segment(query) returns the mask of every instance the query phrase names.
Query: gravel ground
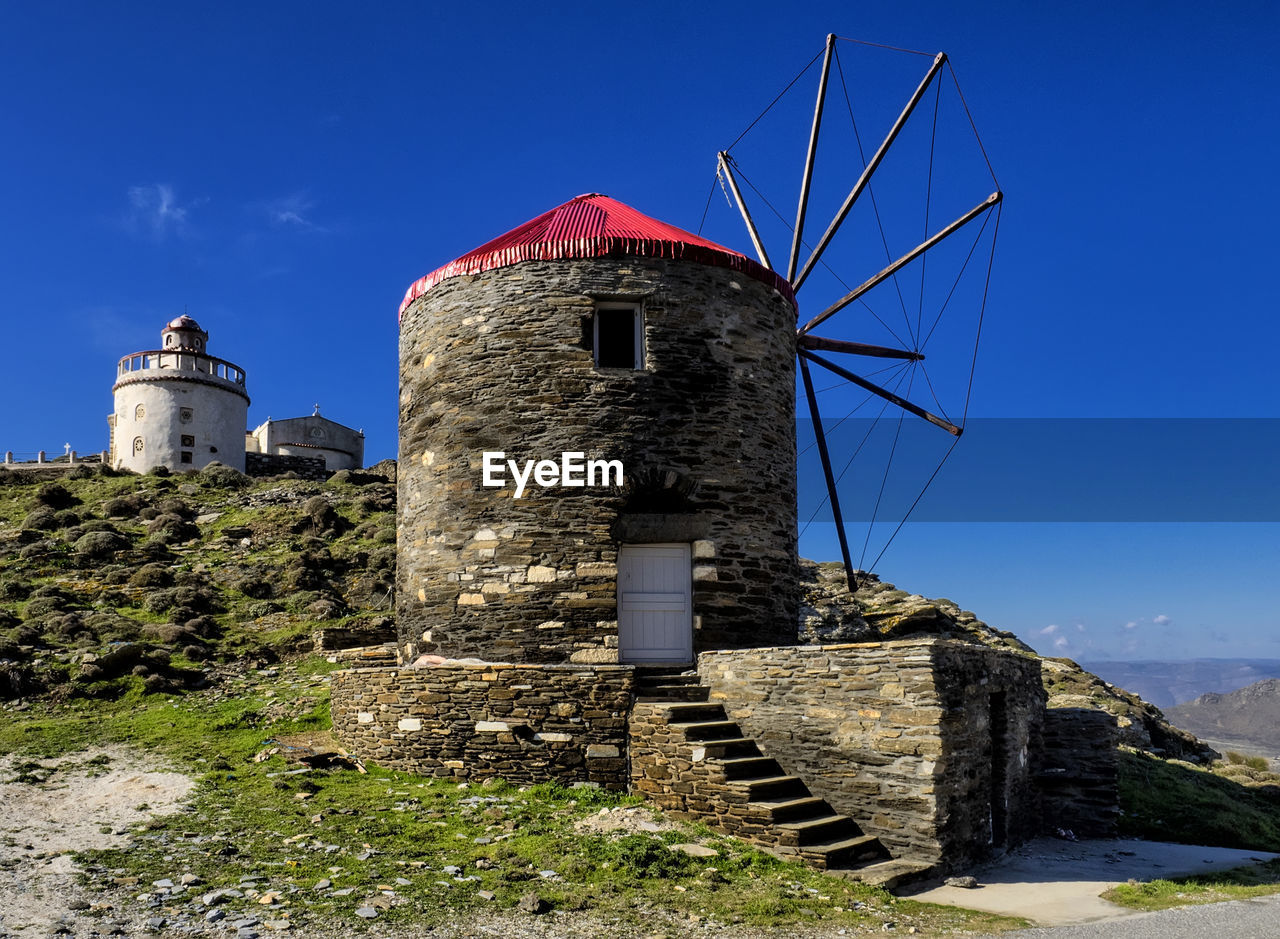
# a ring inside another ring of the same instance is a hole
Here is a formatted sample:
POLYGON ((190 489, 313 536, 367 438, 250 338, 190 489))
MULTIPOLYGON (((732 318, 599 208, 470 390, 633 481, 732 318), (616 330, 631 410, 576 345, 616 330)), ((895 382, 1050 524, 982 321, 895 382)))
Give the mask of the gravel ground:
POLYGON ((72 851, 120 846, 128 841, 129 826, 145 821, 151 813, 172 811, 190 791, 195 782, 180 773, 154 771, 135 755, 119 750, 95 750, 56 760, 24 761, 8 756, 0 760, 0 937, 43 935, 65 929, 88 933, 98 924, 81 914, 101 899, 78 885, 72 851), (20 772, 33 781, 15 781, 20 772))

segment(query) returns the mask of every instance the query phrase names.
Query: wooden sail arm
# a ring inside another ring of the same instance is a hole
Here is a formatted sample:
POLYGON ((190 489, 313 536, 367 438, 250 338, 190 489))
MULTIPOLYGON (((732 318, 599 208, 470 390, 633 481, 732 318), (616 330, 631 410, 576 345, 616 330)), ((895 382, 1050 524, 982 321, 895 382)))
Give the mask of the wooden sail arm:
POLYGON ((798 291, 819 260, 856 201, 860 196, 931 83, 948 59, 944 53, 939 52, 935 58, 930 68, 876 152, 866 165, 862 173, 798 275, 791 278, 794 290, 798 291))
POLYGON ((837 36, 829 34, 826 41, 823 63, 802 182, 786 276, 788 281, 794 280, 799 258, 799 252, 802 241, 810 187, 823 111, 831 61, 837 36))
POLYGON ((944 418, 937 416, 894 393, 847 370, 809 351, 802 349, 799 353, 802 360, 807 359, 827 369, 837 375, 891 402, 906 411, 924 419, 957 437, 962 434, 962 429, 944 418))
POLYGON ((1001 202, 1003 193, 997 191, 988 196, 984 201, 945 227, 898 259, 815 317, 799 330, 801 334, 806 333, 832 316, 879 284, 893 275, 900 269, 1001 202))
POLYGON ((760 236, 743 198, 735 176, 732 171, 730 158, 726 152, 722 151, 717 154, 719 166, 726 180, 748 230, 749 235, 758 256, 764 267, 772 270, 772 266, 760 236))
POLYGON ((831 461, 815 391, 808 366, 802 354, 799 364, 806 396, 815 432, 817 446, 831 505, 848 586, 850 593, 856 592, 857 585, 838 497, 837 484, 833 473, 831 461))
POLYGON ((808 334, 798 334, 798 345, 800 349, 831 351, 857 355, 922 361, 925 357, 923 353, 864 343, 820 337, 808 334))

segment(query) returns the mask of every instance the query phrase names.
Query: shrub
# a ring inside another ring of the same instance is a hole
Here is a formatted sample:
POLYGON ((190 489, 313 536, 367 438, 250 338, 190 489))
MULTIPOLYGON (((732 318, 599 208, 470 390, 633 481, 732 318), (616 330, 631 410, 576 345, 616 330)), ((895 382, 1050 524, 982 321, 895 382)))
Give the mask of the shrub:
POLYGON ((148 522, 147 531, 152 540, 164 544, 174 544, 189 541, 199 537, 199 530, 196 525, 175 514, 163 514, 148 522))
POLYGON ((12 699, 22 697, 39 692, 43 685, 30 665, 15 663, 2 663, 0 667, 0 699, 12 699))
POLYGON ((206 615, 201 615, 186 620, 183 624, 184 628, 196 635, 205 638, 215 638, 221 634, 221 628, 213 617, 206 615))
POLYGON ((208 590, 184 586, 156 590, 148 595, 143 605, 149 612, 160 613, 173 608, 175 620, 182 621, 192 618, 202 612, 215 612, 218 606, 214 596, 208 590), (177 612, 180 608, 189 611, 190 615, 179 616, 177 612))
POLYGON ((181 650, 181 654, 186 658, 192 661, 197 662, 206 660, 209 656, 209 652, 208 648, 202 645, 192 643, 184 646, 181 650))
POLYGON ((154 466, 148 471, 148 475, 161 478, 170 476, 170 471, 167 466, 160 464, 155 466, 154 466))
POLYGON ((12 630, 10 636, 18 645, 33 646, 40 644, 41 636, 39 630, 30 624, 24 624, 12 630))
POLYGON ((40 486, 36 493, 36 500, 40 504, 56 510, 65 509, 80 503, 79 499, 59 483, 53 482, 40 486))
POLYGON ((247 575, 233 584, 234 588, 238 590, 244 595, 252 599, 269 599, 275 595, 275 586, 269 578, 253 575, 247 575))
POLYGON ((149 521, 155 519, 161 514, 158 508, 151 506, 146 506, 138 511, 138 519, 142 521, 149 521))
POLYGON ((5 578, 0 580, 0 600, 22 600, 27 598, 31 592, 31 588, 26 582, 16 579, 5 578))
POLYGON ((53 530, 59 527, 56 514, 52 509, 45 507, 40 507, 35 509, 26 516, 22 523, 22 528, 32 530, 53 530))
POLYGON ((24 611, 24 615, 28 621, 39 619, 53 613, 62 613, 68 609, 69 603, 66 599, 56 596, 46 596, 33 599, 28 602, 24 611))
POLYGON ((131 599, 129 595, 122 591, 113 589, 107 589, 99 593, 95 605, 110 608, 122 607, 131 605, 131 599))
POLYGON ((65 509, 56 513, 56 520, 58 528, 70 528, 78 525, 85 520, 83 516, 74 511, 69 509, 65 509))
POLYGON ((129 585, 137 587, 167 587, 173 585, 174 581, 173 573, 169 565, 157 562, 153 562, 144 565, 136 570, 129 579, 129 585))
POLYGON ((197 510, 184 500, 175 497, 161 501, 157 507, 161 515, 174 515, 186 520, 193 520, 197 514, 197 510))
POLYGON ((156 639, 165 644, 189 643, 197 637, 186 625, 180 625, 173 623, 164 624, 147 624, 142 627, 142 632, 145 636, 156 639))
POLYGON ((118 497, 107 500, 102 507, 103 514, 108 518, 131 518, 136 516, 145 506, 144 500, 137 493, 126 496, 118 497))
POLYGON ((75 541, 74 550, 80 557, 93 560, 108 558, 116 553, 129 547, 129 540, 124 535, 108 531, 93 531, 85 534, 75 541))
POLYGON ((250 605, 245 612, 249 618, 256 619, 274 614, 282 611, 283 608, 277 603, 269 602, 261 602, 250 605))
POLYGON ((148 540, 142 543, 138 550, 139 554, 146 560, 159 563, 169 563, 173 561, 174 555, 162 541, 148 540))
POLYGON ((19 552, 19 556, 24 559, 30 560, 41 559, 55 553, 59 547, 59 543, 48 539, 44 539, 27 545, 19 552))
POLYGON ((307 614, 314 619, 322 621, 336 619, 342 616, 346 609, 342 604, 334 600, 325 598, 311 603, 306 607, 307 614))
POLYGON ((344 521, 327 501, 321 496, 313 496, 304 503, 302 508, 307 517, 300 525, 298 531, 310 530, 319 533, 331 531, 339 531, 344 521))
POLYGON ((212 488, 232 490, 243 489, 251 484, 251 480, 244 474, 232 468, 216 462, 205 465, 199 474, 199 480, 202 485, 212 488))
POLYGON ((94 473, 93 469, 86 464, 78 464, 67 474, 67 478, 77 480, 93 477, 94 473))

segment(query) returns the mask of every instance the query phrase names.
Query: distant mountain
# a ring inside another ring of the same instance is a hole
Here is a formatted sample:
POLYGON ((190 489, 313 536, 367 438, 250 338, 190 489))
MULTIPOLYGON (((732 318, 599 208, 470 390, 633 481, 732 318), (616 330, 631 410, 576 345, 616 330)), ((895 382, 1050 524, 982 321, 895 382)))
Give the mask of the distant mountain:
POLYGON ((1179 727, 1211 740, 1223 747, 1272 758, 1280 754, 1280 680, 1271 678, 1225 694, 1207 693, 1190 702, 1167 709, 1166 716, 1179 727))
POLYGON ((1280 678, 1280 659, 1193 659, 1178 661, 1113 661, 1105 660, 1082 662, 1083 666, 1106 681, 1129 690, 1163 710, 1193 700, 1208 693, 1228 693, 1268 678, 1280 678))

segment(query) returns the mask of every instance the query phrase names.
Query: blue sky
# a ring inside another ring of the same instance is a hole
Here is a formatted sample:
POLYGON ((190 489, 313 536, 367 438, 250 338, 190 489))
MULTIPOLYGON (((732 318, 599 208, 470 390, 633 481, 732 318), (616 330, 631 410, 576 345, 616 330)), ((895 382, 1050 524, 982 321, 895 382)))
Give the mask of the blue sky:
MULTIPOLYGON (((655 4, 593 4, 4 4, 0 9, 0 147, 0 346, 6 353, 8 404, 0 421, 0 449, 93 452, 104 447, 115 358, 155 344, 161 324, 186 309, 211 332, 210 349, 248 370, 252 422, 307 413, 316 401, 329 417, 366 429, 371 460, 395 454, 396 305, 414 278, 579 192, 603 191, 665 221, 697 229, 714 175, 715 157, 821 47, 827 32, 949 55, 1006 196, 970 414, 984 418, 1269 418, 1280 416, 1270 357, 1280 335, 1272 269, 1274 219, 1280 214, 1273 51, 1280 34, 1280 9, 1273 3, 967 4, 931 3, 655 4)), ((1042 649, 1083 656, 1280 655, 1271 585, 1280 556, 1280 525, 1166 520, 1124 524, 1090 521, 909 523, 878 566, 885 578, 926 594, 949 596, 1042 649)), ((814 85, 812 70, 733 154, 765 194, 792 213, 814 85)), ((929 60, 841 45, 865 144, 873 147, 929 60)), ((950 97, 939 98, 941 143, 935 223, 990 192, 950 97)), ((897 248, 919 227, 920 136, 903 135, 902 164, 878 192, 897 248)), ((820 153, 812 225, 822 225, 857 167, 847 127, 828 115, 832 149, 820 153)), ((705 233, 743 251, 750 247, 723 196, 714 192, 705 233)), ((827 258, 844 278, 866 276, 878 266, 851 242, 827 258)), ((1168 442, 1145 453, 1151 480, 1176 477, 1185 457, 1168 442)), ((1270 436, 1223 459, 1253 462, 1249 487, 1280 449, 1270 436)), ((805 554, 836 557, 829 524, 805 532, 805 554)), ((805 313, 831 288, 815 280, 805 313)), ((854 319, 846 334, 880 341, 854 319)))

